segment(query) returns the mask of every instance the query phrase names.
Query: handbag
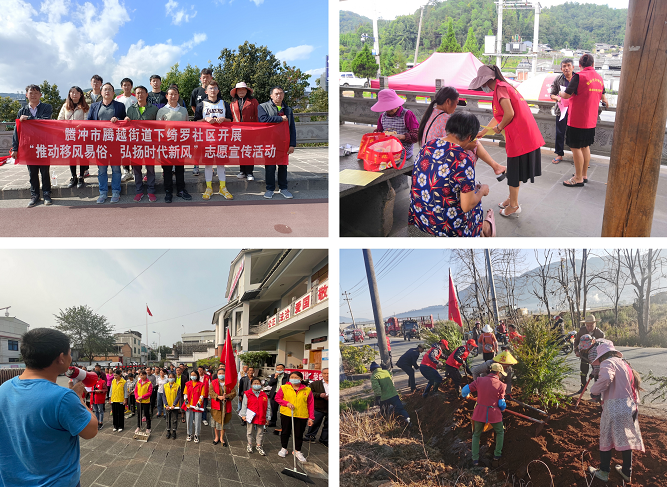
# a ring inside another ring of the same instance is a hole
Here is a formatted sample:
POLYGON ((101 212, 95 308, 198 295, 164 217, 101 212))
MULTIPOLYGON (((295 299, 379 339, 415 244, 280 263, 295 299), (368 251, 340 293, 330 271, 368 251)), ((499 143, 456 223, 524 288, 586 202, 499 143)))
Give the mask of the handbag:
POLYGON ((400 169, 404 166, 406 158, 406 154, 403 146, 399 139, 393 136, 385 136, 385 138, 370 145, 367 149, 363 159, 364 163, 364 170, 369 171, 377 172, 390 168, 400 169), (399 165, 400 155, 403 154, 403 160, 399 165))
POLYGON ((368 147, 376 142, 389 138, 386 134, 382 132, 375 132, 371 133, 363 134, 361 141, 359 149, 357 159, 364 160, 368 152, 368 147))

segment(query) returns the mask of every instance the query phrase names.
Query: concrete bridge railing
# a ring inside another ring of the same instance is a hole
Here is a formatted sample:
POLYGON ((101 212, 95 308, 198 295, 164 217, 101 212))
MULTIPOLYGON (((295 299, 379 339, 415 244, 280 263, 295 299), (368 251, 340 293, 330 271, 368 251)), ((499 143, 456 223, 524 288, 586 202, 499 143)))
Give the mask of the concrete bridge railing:
MULTIPOLYGON (((369 88, 348 88, 340 88, 340 122, 352 122, 370 124, 377 124, 378 114, 370 110, 371 106, 376 103, 379 89, 369 88), (364 98, 364 94, 373 93, 376 98, 364 98), (353 91, 353 96, 348 95, 353 91)), ((533 101, 527 100, 532 107, 538 127, 545 141, 545 146, 554 148, 556 133, 556 117, 552 114, 553 102, 533 101)), ((591 153, 604 156, 610 157, 614 133, 614 122, 602 121, 598 117, 598 123, 596 129, 595 143, 591 147, 591 153)), ((459 106, 456 110, 465 110, 474 113, 483 125, 487 125, 492 117, 491 105, 487 97, 467 95, 463 96, 467 103, 466 107, 459 106)), ((406 103, 402 106, 414 112, 419 121, 428 107, 426 103, 417 101, 417 97, 426 97, 429 103, 435 93, 425 92, 405 91, 397 90, 398 94, 406 98, 406 103)), ((662 151, 661 164, 667 165, 667 129, 666 131, 662 151)), ((488 138, 502 140, 502 136, 496 135, 488 138)), ((606 111, 616 112, 616 108, 610 108, 606 111)))

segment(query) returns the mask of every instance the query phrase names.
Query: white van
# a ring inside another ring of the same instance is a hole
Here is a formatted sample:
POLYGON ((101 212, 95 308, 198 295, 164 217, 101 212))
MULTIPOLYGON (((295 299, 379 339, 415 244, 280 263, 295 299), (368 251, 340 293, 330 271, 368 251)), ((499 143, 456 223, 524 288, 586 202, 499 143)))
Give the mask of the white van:
POLYGON ((343 87, 359 87, 368 88, 369 86, 368 80, 364 78, 359 78, 355 77, 354 73, 350 72, 341 72, 339 79, 339 85, 343 87))

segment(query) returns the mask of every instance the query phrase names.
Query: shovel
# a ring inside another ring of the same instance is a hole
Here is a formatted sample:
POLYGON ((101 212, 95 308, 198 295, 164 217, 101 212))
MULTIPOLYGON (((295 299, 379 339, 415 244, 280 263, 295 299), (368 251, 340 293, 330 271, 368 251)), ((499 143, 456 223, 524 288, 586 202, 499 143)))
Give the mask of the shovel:
MULTIPOLYGON (((512 411, 506 408, 503 412, 509 413, 519 417, 538 424, 535 436, 539 436, 539 435, 543 429, 546 422, 544 421, 529 417, 525 415, 512 411)), ((476 398, 469 395, 467 398, 476 402, 477 400, 476 398)))
POLYGON ((550 415, 546 412, 537 408, 536 408, 516 399, 512 398, 509 399, 509 400, 519 404, 520 405, 527 408, 532 410, 542 415, 547 417, 547 422, 550 418, 550 415))
POLYGON ((576 409, 577 409, 584 394, 590 382, 591 378, 590 376, 584 387, 576 403, 575 408, 576 409))
POLYGON ((294 427, 294 411, 292 408, 291 413, 292 432, 293 444, 293 451, 294 468, 292 469, 286 468, 281 471, 282 474, 301 480, 308 483, 314 483, 309 477, 307 473, 299 472, 296 467, 296 457, 294 453, 296 451, 295 444, 295 439, 296 433, 294 427))

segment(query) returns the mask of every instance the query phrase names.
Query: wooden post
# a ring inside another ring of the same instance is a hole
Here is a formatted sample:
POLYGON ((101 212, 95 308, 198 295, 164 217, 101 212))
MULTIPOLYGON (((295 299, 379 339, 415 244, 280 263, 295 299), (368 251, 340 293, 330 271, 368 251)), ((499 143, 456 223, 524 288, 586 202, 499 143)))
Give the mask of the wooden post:
POLYGON ((667 118, 667 2, 663 0, 630 0, 626 28, 621 78, 606 196, 602 237, 650 237, 659 176, 661 154, 667 118))

